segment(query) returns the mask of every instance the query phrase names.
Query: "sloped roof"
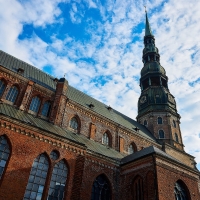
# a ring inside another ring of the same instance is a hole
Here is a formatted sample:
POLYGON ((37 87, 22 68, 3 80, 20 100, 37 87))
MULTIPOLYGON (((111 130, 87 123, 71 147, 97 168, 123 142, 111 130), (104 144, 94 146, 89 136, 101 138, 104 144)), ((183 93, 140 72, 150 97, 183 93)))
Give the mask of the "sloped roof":
POLYGON ((121 153, 111 148, 106 147, 106 146, 92 140, 91 140, 80 134, 76 134, 64 128, 62 128, 46 121, 40 118, 35 117, 32 115, 26 112, 22 111, 18 109, 13 106, 7 104, 1 103, 0 106, 0 114, 4 115, 21 122, 40 129, 46 131, 55 135, 56 136, 61 136, 61 137, 79 144, 80 145, 85 146, 88 150, 105 156, 111 158, 116 159, 120 159, 124 157, 121 153))
MULTIPOLYGON (((140 129, 138 132, 138 134, 155 142, 157 142, 155 138, 147 128, 134 120, 117 111, 113 109, 109 110, 106 105, 99 101, 76 89, 70 86, 69 86, 66 94, 69 99, 79 104, 88 109, 89 109, 89 105, 92 101, 93 106, 92 111, 97 113, 106 118, 115 122, 120 125, 133 131, 136 127, 140 129)), ((56 87, 56 84, 54 80, 54 77, 47 74, 33 66, 26 63, 0 50, 0 65, 14 72, 17 72, 18 68, 20 68, 24 70, 23 76, 31 80, 32 80, 38 84, 43 86, 53 91, 55 91, 56 87)))
POLYGON ((145 157, 149 155, 154 154, 160 155, 164 157, 180 163, 183 164, 182 162, 173 157, 169 155, 163 151, 154 146, 150 146, 148 147, 143 149, 127 156, 121 159, 121 164, 123 165, 139 159, 143 157, 145 157))

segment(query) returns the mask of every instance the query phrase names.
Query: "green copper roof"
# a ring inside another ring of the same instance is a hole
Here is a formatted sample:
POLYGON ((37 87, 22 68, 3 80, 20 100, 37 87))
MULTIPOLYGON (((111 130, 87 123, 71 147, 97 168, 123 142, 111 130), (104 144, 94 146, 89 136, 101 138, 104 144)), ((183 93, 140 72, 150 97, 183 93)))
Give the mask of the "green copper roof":
POLYGON ((145 36, 149 36, 149 35, 153 36, 150 26, 148 19, 147 12, 146 13, 146 19, 145 32, 145 36))
MULTIPOLYGON (((132 119, 115 110, 116 109, 108 109, 108 106, 97 100, 78 90, 70 86, 69 85, 66 96, 72 101, 79 104, 87 109, 89 109, 95 113, 96 113, 130 130, 130 131, 134 131, 136 127, 140 129, 137 133, 138 134, 155 142, 156 142, 156 140, 149 130, 144 126, 132 119), (88 106, 90 105, 91 101, 94 106, 92 109, 88 106)), ((36 83, 54 91, 55 91, 56 87, 56 84, 53 77, 43 72, 35 67, 24 62, 2 51, 0 51, 0 65, 16 73, 18 68, 20 68, 24 69, 24 73, 23 76, 27 78, 35 81, 36 83)))
POLYGON ((158 62, 154 61, 155 62, 149 62, 145 64, 141 71, 141 77, 142 77, 148 73, 160 73, 164 75, 166 75, 166 71, 165 70, 158 62))
POLYGON ((107 148, 106 146, 94 141, 87 138, 81 134, 76 134, 66 129, 59 127, 48 122, 42 119, 35 117, 32 115, 26 112, 19 110, 13 106, 5 104, 0 104, 0 113, 13 119, 29 125, 40 129, 48 132, 54 135, 61 136, 61 137, 79 144, 86 147, 88 151, 90 151, 115 159, 120 159, 124 157, 121 153, 111 148, 107 148))

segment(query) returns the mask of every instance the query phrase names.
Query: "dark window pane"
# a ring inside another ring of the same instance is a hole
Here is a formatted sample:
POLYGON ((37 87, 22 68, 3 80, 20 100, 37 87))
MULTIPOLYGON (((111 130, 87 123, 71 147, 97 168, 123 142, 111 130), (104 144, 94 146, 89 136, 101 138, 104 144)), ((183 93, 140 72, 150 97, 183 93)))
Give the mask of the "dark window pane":
POLYGON ((105 176, 103 175, 99 175, 101 176, 98 176, 95 180, 93 184, 92 191, 91 200, 110 200, 111 198, 110 189, 109 184, 105 176))
POLYGON ((45 102, 43 106, 41 114, 46 117, 48 117, 50 109, 50 102, 45 102))
POLYGON ((39 109, 40 103, 40 99, 38 97, 34 97, 31 102, 29 109, 30 110, 37 113, 39 109))
POLYGON ((42 197, 42 195, 46 179, 49 165, 50 164, 45 164, 40 162, 44 162, 45 159, 47 162, 48 163, 48 161, 47 157, 43 154, 41 154, 34 160, 30 174, 28 183, 26 189, 24 197, 24 199, 36 199, 40 200, 42 197), (38 168, 41 166, 46 166, 45 170, 44 167, 41 169, 38 168))
POLYGON ((76 118, 74 116, 70 121, 70 127, 75 130, 79 129, 78 128, 78 122, 76 118))
POLYGON ((10 101, 14 103, 16 99, 18 94, 18 90, 16 86, 12 86, 9 91, 6 97, 6 100, 10 101))
POLYGON ((5 89, 5 84, 1 79, 0 81, 0 97, 1 97, 5 89))
POLYGON ((65 171, 66 174, 68 170, 63 160, 59 161, 54 167, 53 172, 51 179, 50 185, 48 193, 48 200, 54 200, 52 199, 61 200, 64 198, 64 192, 67 178, 66 176, 64 177, 61 172, 65 171), (60 168, 62 169, 64 170, 60 170, 60 168))
POLYGON ((0 180, 3 173, 8 159, 10 154, 9 152, 10 152, 8 143, 7 142, 7 138, 6 140, 5 136, 1 136, 0 139, 0 180))
POLYGON ((50 158, 53 160, 57 160, 59 157, 59 153, 56 151, 52 151, 50 154, 50 158))

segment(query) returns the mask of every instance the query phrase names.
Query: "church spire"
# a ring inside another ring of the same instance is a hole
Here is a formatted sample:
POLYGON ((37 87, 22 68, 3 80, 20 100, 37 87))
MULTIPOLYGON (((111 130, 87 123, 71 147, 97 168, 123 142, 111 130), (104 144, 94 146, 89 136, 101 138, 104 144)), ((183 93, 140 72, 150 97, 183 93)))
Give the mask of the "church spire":
POLYGON ((145 36, 153 36, 150 25, 148 19, 147 12, 145 9, 146 15, 146 19, 145 32, 145 36))

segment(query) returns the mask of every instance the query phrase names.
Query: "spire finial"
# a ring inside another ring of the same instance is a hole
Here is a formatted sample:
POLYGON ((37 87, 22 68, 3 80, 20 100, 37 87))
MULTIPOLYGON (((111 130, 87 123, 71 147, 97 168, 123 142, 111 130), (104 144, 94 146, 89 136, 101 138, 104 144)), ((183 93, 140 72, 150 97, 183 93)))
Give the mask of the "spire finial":
POLYGON ((147 14, 146 5, 144 5, 145 10, 145 14, 146 12, 147 14))
POLYGON ((145 7, 146 17, 146 21, 145 32, 145 36, 150 36, 148 35, 153 36, 150 26, 148 19, 147 13, 146 6, 143 7, 145 7))

